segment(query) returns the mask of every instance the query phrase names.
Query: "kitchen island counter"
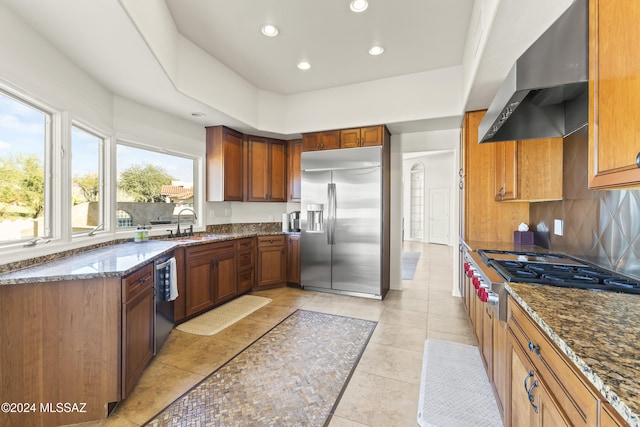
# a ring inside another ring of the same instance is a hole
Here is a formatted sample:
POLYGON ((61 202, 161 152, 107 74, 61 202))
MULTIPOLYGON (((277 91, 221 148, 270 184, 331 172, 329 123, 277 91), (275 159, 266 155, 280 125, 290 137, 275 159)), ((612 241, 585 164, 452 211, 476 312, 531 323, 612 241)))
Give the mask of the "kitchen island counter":
POLYGON ((542 330, 559 348, 588 380, 620 414, 632 426, 640 426, 640 339, 640 295, 635 295, 513 283, 508 283, 507 290, 510 294, 529 314, 542 330))

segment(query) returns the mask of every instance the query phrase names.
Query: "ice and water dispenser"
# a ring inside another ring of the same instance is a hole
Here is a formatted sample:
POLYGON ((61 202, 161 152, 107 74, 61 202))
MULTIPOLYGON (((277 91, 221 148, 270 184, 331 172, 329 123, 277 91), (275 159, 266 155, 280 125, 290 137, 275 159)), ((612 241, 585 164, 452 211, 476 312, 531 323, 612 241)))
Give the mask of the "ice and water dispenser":
POLYGON ((324 206, 323 204, 306 204, 307 216, 307 232, 324 232, 323 226, 324 206))

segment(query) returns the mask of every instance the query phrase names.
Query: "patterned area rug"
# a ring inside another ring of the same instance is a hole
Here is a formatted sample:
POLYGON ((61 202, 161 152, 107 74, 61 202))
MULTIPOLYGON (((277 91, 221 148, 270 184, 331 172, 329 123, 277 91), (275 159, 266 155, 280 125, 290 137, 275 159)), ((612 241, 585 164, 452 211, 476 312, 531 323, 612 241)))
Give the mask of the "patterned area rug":
POLYGON ((402 280, 413 280, 418 261, 420 257, 421 253, 420 252, 402 251, 402 280))
POLYGON ((476 427, 480 426, 493 427, 503 427, 502 421, 477 347, 458 343, 428 339, 425 343, 417 423, 423 427, 476 427))
POLYGON ((215 334, 264 306, 272 301, 271 299, 252 295, 244 295, 177 326, 176 329, 185 332, 193 334, 210 336, 215 334))
POLYGON ((323 426, 329 419, 360 357, 376 326, 375 322, 303 310, 299 309, 148 422, 147 426, 175 426, 179 425, 216 426, 323 426))

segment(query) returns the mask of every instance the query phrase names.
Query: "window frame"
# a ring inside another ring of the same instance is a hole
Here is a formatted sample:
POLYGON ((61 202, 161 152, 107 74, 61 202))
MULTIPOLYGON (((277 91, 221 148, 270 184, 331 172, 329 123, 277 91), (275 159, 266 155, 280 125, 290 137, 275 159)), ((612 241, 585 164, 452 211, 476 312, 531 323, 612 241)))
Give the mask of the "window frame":
MULTIPOLYGON (((198 155, 164 147, 160 147, 123 138, 117 138, 113 146, 113 155, 115 167, 112 170, 113 181, 112 190, 113 203, 111 210, 113 213, 113 229, 117 234, 127 232, 131 233, 138 224, 134 224, 130 227, 122 228, 116 228, 116 211, 118 210, 117 191, 117 175, 118 171, 117 158, 117 147, 121 145, 137 149, 184 158, 193 161, 193 168, 192 172, 194 193, 193 198, 193 205, 192 209, 197 213, 197 218, 194 222, 194 230, 204 230, 205 226, 203 215, 204 208, 203 199, 204 189, 203 191, 204 181, 203 176, 204 160, 203 156, 198 155)), ((152 227, 149 235, 160 235, 167 234, 166 227, 172 228, 178 224, 172 223, 161 227, 152 227)))
POLYGON ((95 234, 103 234, 110 233, 112 229, 109 219, 111 216, 108 208, 110 198, 105 190, 108 186, 110 179, 108 172, 109 162, 108 149, 111 143, 111 139, 107 132, 99 130, 97 127, 88 125, 84 122, 79 120, 72 119, 69 127, 68 150, 70 154, 68 164, 68 177, 69 187, 67 192, 69 199, 65 205, 69 211, 68 214, 68 221, 65 221, 65 228, 72 240, 85 237, 91 237, 90 231, 73 233, 72 214, 73 170, 72 166, 73 148, 73 128, 76 128, 93 136, 99 139, 98 156, 98 205, 99 217, 98 224, 102 224, 101 230, 95 230, 95 234))
POLYGON ((60 241, 60 228, 53 219, 59 214, 59 204, 54 196, 53 188, 60 188, 61 183, 58 172, 60 165, 60 157, 54 154, 61 152, 61 140, 60 133, 62 112, 34 96, 14 88, 0 81, 0 91, 5 96, 20 104, 39 111, 45 116, 43 150, 44 191, 43 200, 43 231, 43 235, 0 243, 0 251, 22 248, 27 243, 39 239, 49 241, 60 241))

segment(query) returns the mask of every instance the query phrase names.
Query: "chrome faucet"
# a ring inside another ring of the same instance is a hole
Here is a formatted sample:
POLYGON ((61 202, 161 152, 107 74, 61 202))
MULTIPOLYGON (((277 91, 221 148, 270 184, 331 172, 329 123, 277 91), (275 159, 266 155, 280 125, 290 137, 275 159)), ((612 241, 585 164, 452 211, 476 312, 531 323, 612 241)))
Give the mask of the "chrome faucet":
POLYGON ((102 230, 104 230, 104 223, 102 223, 98 225, 90 231, 89 231, 87 235, 90 236, 91 236, 95 235, 97 231, 102 230))
POLYGON ((181 214, 186 210, 191 211, 193 214, 194 220, 197 219, 197 214, 192 208, 186 207, 182 209, 181 209, 178 214, 177 224, 177 228, 175 236, 178 237, 193 235, 193 225, 190 226, 190 231, 185 233, 181 234, 180 229, 180 224, 181 214))

